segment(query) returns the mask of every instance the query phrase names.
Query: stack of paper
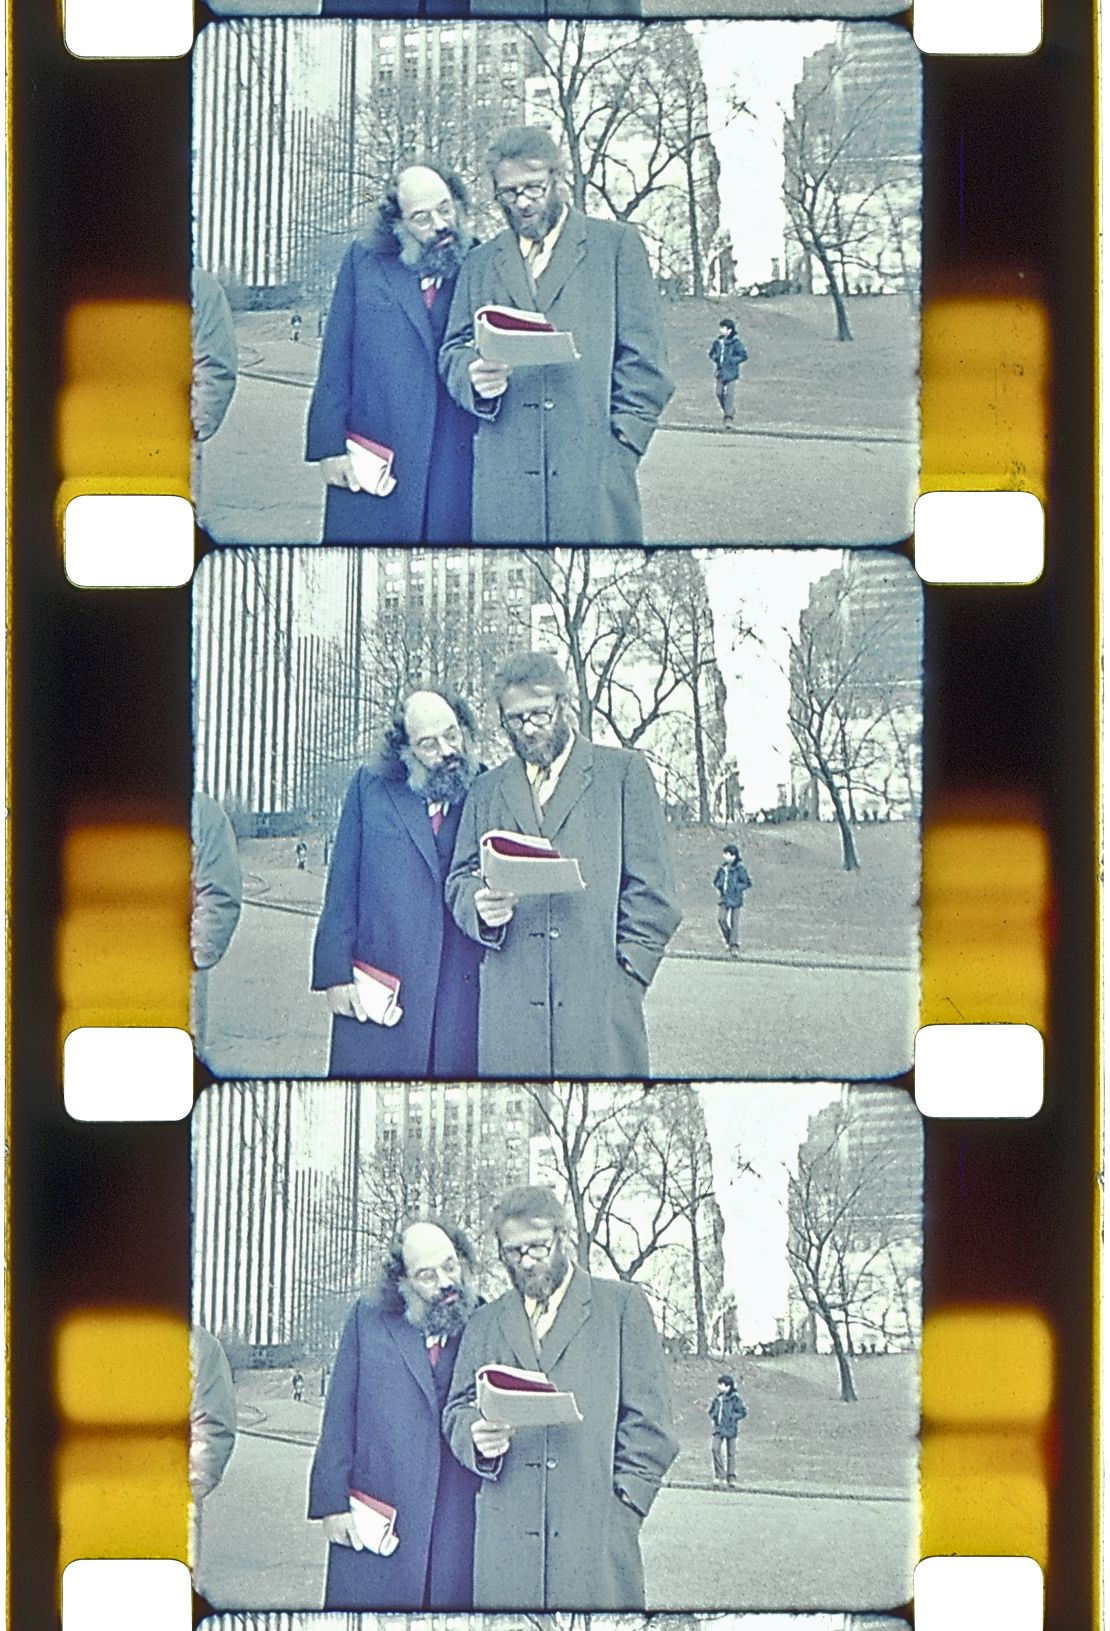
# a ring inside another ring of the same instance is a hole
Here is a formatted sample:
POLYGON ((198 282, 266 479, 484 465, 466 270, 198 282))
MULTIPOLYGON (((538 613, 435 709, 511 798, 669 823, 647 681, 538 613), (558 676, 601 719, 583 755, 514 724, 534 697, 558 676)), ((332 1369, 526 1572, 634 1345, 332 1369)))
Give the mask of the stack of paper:
POLYGON ((479 1411, 486 1420, 500 1425, 527 1427, 574 1424, 582 1421, 573 1393, 561 1391, 542 1371, 531 1371, 508 1366, 484 1365, 476 1373, 477 1403, 479 1411))
POLYGON ((485 360, 513 367, 571 362, 579 359, 572 333, 565 331, 557 331, 542 313, 495 305, 480 307, 475 314, 475 339, 479 355, 485 360))
POLYGON ((563 858, 548 839, 501 830, 490 830, 483 834, 480 841, 482 876, 488 887, 520 896, 576 893, 586 888, 576 858, 563 858))

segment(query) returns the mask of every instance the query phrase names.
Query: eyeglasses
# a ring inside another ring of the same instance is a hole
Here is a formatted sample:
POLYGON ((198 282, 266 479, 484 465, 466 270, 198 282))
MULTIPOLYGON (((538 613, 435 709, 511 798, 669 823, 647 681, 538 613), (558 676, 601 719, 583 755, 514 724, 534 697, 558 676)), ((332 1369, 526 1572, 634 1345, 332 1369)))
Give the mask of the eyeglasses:
POLYGON ((507 728, 517 731, 521 730, 527 725, 543 728, 551 724, 556 715, 557 710, 557 706, 537 708, 522 713, 502 714, 502 722, 507 728))
POLYGON ((543 198, 550 187, 550 178, 542 182, 530 182, 518 187, 502 187, 495 190, 495 199, 501 204, 513 204, 521 199, 525 199, 535 202, 543 198))
POLYGON ((519 1246, 500 1246, 500 1253, 507 1262, 518 1263, 525 1261, 540 1261, 550 1255, 558 1236, 554 1235, 544 1242, 535 1242, 519 1246))
POLYGON ((431 225, 438 219, 450 224, 454 221, 454 206, 450 201, 446 200, 433 208, 417 210, 402 218, 406 223, 423 229, 431 225))
POLYGON ((436 736, 427 736, 412 743, 411 746, 419 752, 430 754, 437 751, 443 742, 453 749, 460 748, 463 740, 461 729, 454 725, 436 736))
POLYGON ((460 1270, 460 1266, 457 1258, 452 1258, 438 1268, 432 1267, 425 1268, 408 1274, 407 1278, 419 1286, 435 1289, 441 1275, 453 1282, 457 1280, 460 1270))

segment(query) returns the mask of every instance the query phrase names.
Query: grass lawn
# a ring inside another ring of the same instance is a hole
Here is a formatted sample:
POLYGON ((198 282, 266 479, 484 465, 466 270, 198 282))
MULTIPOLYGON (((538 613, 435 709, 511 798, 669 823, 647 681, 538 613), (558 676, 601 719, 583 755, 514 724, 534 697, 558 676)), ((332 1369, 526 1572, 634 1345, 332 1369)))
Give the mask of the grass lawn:
POLYGON ((852 1404, 841 1403, 836 1362, 831 1355, 789 1355, 778 1358, 683 1359, 674 1362, 671 1375, 676 1431, 681 1447, 668 1481, 711 1483, 709 1402, 716 1391, 716 1377, 723 1373, 732 1373, 749 1414, 739 1427, 737 1458, 738 1481, 812 1485, 836 1490, 873 1489, 910 1494, 915 1486, 919 1411, 917 1355, 905 1354, 857 1358, 852 1365, 859 1399, 852 1404))
POLYGON ((916 962, 918 948, 919 828, 913 821, 867 824, 856 829, 861 869, 854 873, 843 872, 838 831, 833 822, 796 822, 777 825, 722 827, 674 826, 670 830, 683 921, 671 949, 692 954, 726 954, 716 920, 717 898, 711 884, 726 841, 736 840, 753 882, 743 909, 742 946, 750 954, 851 958, 859 954, 916 962))
POLYGON ((739 427, 867 433, 912 439, 917 433, 919 319, 904 296, 861 297, 848 300, 853 342, 837 342, 832 302, 825 296, 790 296, 772 299, 722 298, 669 302, 665 307, 669 366, 678 387, 663 417, 663 425, 718 427, 720 420, 707 353, 721 316, 732 316, 748 351, 737 392, 737 416, 739 427))

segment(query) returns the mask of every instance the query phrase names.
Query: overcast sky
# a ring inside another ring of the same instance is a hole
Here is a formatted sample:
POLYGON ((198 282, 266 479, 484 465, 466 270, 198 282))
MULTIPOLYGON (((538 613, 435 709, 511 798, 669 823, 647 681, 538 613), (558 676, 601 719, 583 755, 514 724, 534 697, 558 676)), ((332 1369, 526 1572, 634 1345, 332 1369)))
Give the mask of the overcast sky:
POLYGON ((799 612, 807 605, 811 585, 841 565, 842 551, 833 549, 759 549, 739 551, 712 551, 703 556, 709 600, 713 611, 718 660, 727 689, 726 718, 729 751, 737 758, 745 811, 776 806, 779 784, 789 783, 790 736, 787 721, 789 699, 787 630, 797 633, 799 612), (740 617, 754 632, 741 642, 736 630, 740 617))
POLYGON ((790 1274, 786 1256, 787 1223, 786 1212, 787 1175, 806 1132, 809 1117, 839 1097, 840 1083, 774 1083, 716 1083, 699 1085, 714 1162, 715 1185, 724 1220, 725 1287, 736 1294, 740 1340, 744 1345, 776 1338, 776 1319, 785 1317, 790 1274), (737 1176, 737 1155, 755 1168, 752 1174, 737 1176))

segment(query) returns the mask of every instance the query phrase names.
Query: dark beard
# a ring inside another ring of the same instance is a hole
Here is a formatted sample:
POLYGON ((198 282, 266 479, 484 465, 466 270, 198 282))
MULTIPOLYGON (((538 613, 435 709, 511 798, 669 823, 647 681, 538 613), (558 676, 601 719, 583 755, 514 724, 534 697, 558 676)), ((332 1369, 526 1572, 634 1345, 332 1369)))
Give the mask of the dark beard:
POLYGON ((552 1251, 543 1276, 534 1278, 529 1285, 522 1271, 523 1265, 507 1264, 509 1274, 517 1291, 522 1295, 546 1301, 562 1281, 567 1271, 569 1259, 561 1243, 552 1251))
POLYGON ((460 1334, 478 1303, 475 1294, 465 1288, 453 1287, 457 1294, 456 1300, 446 1303, 438 1299, 427 1306, 421 1323, 427 1336, 435 1336, 445 1343, 460 1334))
POLYGON ((444 803, 450 806, 462 803, 478 773, 478 764, 466 755, 455 761, 447 761, 430 770, 402 750, 407 768, 409 787, 428 803, 444 803))
POLYGON ((449 235, 443 234, 439 240, 434 239, 421 245, 402 223, 398 223, 394 230, 400 247, 400 261, 422 278, 451 279, 457 274, 466 253, 461 232, 457 228, 450 229, 449 235))
POLYGON ((566 747, 571 737, 571 727, 565 715, 561 713, 552 725, 550 737, 546 743, 540 744, 525 739, 523 732, 512 733, 513 746, 519 758, 528 764, 549 767, 566 747))

